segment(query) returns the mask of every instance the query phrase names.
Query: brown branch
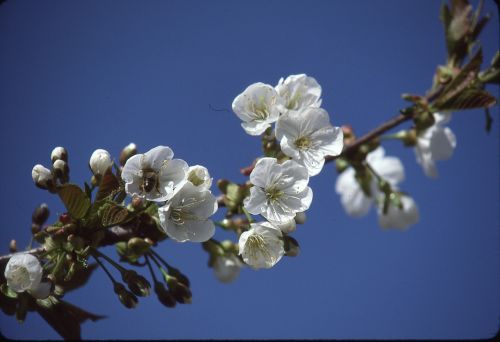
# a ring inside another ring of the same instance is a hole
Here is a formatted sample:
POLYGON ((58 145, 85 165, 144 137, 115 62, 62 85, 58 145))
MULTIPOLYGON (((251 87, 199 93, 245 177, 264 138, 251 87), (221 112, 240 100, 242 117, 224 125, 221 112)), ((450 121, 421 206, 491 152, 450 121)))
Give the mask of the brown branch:
POLYGON ((375 129, 366 134, 352 143, 345 146, 341 154, 337 156, 325 156, 325 162, 327 163, 332 161, 337 158, 345 156, 351 154, 356 150, 362 145, 379 136, 389 130, 395 127, 404 122, 412 119, 414 115, 410 114, 400 114, 395 117, 384 123, 375 129))

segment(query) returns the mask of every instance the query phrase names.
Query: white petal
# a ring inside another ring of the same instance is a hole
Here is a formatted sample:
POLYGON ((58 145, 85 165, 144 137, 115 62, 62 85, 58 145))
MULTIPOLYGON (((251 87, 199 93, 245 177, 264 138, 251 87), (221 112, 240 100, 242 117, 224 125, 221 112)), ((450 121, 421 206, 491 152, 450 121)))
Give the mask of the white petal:
POLYGON ((365 195, 355 178, 355 169, 349 168, 339 175, 336 185, 336 190, 341 196, 341 203, 349 216, 358 217, 366 215, 370 209, 373 199, 365 195))
POLYGON ((263 121, 252 121, 248 122, 244 122, 240 124, 244 129, 246 133, 253 136, 257 136, 260 135, 265 132, 266 129, 271 126, 269 122, 263 121))
POLYGON ((169 147, 165 146, 157 146, 144 154, 141 167, 142 169, 151 168, 156 171, 160 170, 165 160, 171 160, 174 155, 173 151, 169 147))
POLYGON ((27 291, 34 297, 38 299, 43 299, 47 298, 50 294, 51 287, 51 283, 49 282, 44 282, 40 283, 35 287, 27 291))
POLYGON ((270 158, 266 157, 258 160, 255 166, 250 175, 250 182, 255 185, 263 188, 267 185, 267 180, 269 177, 273 168, 277 163, 277 160, 274 158, 270 158))
POLYGON ((127 160, 122 170, 121 176, 124 181, 128 183, 133 182, 136 177, 141 169, 141 160, 143 155, 142 154, 138 154, 131 157, 127 160))
POLYGON ((264 192, 259 187, 253 186, 255 187, 250 188, 250 196, 244 199, 244 206, 246 210, 250 213, 254 215, 258 215, 265 211, 267 204, 266 196, 264 192))
POLYGON ((397 185, 404 180, 405 176, 404 171, 404 167, 399 158, 395 157, 385 157, 380 159, 376 159, 370 164, 376 172, 393 186, 397 185))
POLYGON ((430 142, 432 157, 435 160, 445 160, 450 159, 452 155, 456 146, 456 139, 454 133, 447 127, 444 128, 438 127, 434 132, 430 142))
POLYGON ((213 267, 216 278, 220 281, 224 283, 229 283, 234 281, 238 276, 240 272, 242 265, 240 261, 237 257, 233 255, 227 256, 220 256, 216 257, 215 262, 213 267))
POLYGON ((407 196, 402 196, 401 201, 404 209, 400 209, 392 205, 389 206, 387 214, 385 216, 383 213, 382 207, 379 207, 378 211, 379 217, 379 225, 383 228, 390 228, 405 229, 414 224, 418 222, 419 218, 419 211, 417 206, 415 202, 411 197, 407 196))

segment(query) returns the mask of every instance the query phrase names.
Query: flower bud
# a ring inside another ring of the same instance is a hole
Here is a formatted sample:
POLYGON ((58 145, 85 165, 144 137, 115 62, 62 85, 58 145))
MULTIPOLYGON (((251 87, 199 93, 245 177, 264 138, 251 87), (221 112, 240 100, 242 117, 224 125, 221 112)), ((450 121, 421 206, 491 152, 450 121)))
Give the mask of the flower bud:
POLYGON ((148 243, 143 239, 138 237, 133 237, 135 238, 131 238, 128 242, 127 245, 128 250, 133 254, 139 256, 149 251, 151 245, 148 243))
POLYGON ((31 230, 32 234, 36 234, 36 233, 40 232, 41 228, 41 226, 35 223, 32 223, 31 230))
POLYGON ((51 155, 51 160, 53 164, 56 160, 62 160, 65 162, 69 161, 68 160, 68 155, 67 150, 63 147, 55 147, 52 152, 51 155))
POLYGON ((166 278, 167 284, 173 296, 177 301, 178 302, 182 304, 191 304, 192 302, 192 294, 189 288, 180 282, 178 280, 176 277, 170 276, 167 275, 166 278))
POLYGON ((167 307, 175 307, 176 305, 176 301, 171 292, 167 289, 163 283, 157 281, 154 286, 154 290, 160 302, 167 307))
POLYGON ((53 168, 55 176, 60 180, 63 184, 68 182, 69 178, 69 168, 66 162, 60 159, 57 159, 53 164, 53 168))
POLYGON ((300 248, 298 243, 297 240, 292 237, 288 236, 284 236, 284 243, 285 255, 291 257, 293 257, 298 256, 300 252, 300 248))
POLYGON ((10 253, 14 253, 17 252, 17 244, 16 240, 12 239, 9 244, 9 251, 10 253))
POLYGON ((113 163, 110 154, 106 150, 100 149, 96 149, 93 153, 90 158, 89 165, 93 173, 96 177, 100 177, 104 175, 108 169, 112 167, 113 163))
POLYGON ((435 124, 435 119, 432 113, 428 112, 429 111, 425 111, 420 113, 414 117, 414 121, 417 131, 418 132, 423 131, 435 124))
POLYGON ((137 297, 132 293, 127 290, 123 284, 116 282, 114 284, 114 292, 118 295, 119 299, 123 305, 127 308, 134 308, 137 306, 138 302, 137 297))
POLYGON ((85 248, 85 241, 79 236, 73 234, 69 234, 71 235, 68 235, 67 240, 72 246, 77 251, 82 249, 85 248))
POLYGON ((131 270, 126 271, 122 272, 122 278, 134 295, 142 297, 148 296, 150 293, 150 284, 143 276, 139 275, 135 271, 131 270))
POLYGON ((295 218, 294 218, 296 223, 299 224, 304 224, 306 221, 306 216, 305 212, 297 212, 295 218))
POLYGON ((50 189, 54 187, 54 181, 53 176, 50 170, 46 168, 42 165, 38 164, 33 167, 32 172, 32 178, 36 186, 42 189, 50 189))
POLYGON ((35 224, 39 225, 43 225, 47 220, 50 214, 47 204, 44 203, 35 209, 32 215, 32 222, 35 224))
POLYGON ((124 166, 126 162, 128 159, 136 154, 137 154, 137 148, 135 144, 133 143, 131 143, 124 147, 120 154, 120 156, 119 161, 121 166, 124 166))

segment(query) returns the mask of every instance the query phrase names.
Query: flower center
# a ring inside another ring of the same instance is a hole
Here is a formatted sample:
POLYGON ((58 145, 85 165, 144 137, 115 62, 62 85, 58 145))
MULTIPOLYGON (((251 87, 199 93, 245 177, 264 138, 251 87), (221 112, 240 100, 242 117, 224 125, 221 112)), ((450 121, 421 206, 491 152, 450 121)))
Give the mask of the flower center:
POLYGON ((284 194, 284 192, 280 190, 275 187, 270 187, 272 188, 266 189, 265 193, 266 197, 267 200, 273 202, 280 199, 284 194))
POLYGON ((294 143, 296 147, 300 150, 305 150, 309 149, 312 145, 312 143, 308 136, 305 136, 297 138, 294 143))
POLYGON ((143 170, 142 171, 142 183, 140 187, 143 192, 148 193, 157 188, 159 182, 158 181, 158 176, 156 172, 154 170, 150 169, 145 169, 143 170))
POLYGON ((270 259, 273 260, 273 258, 269 251, 267 247, 267 244, 265 240, 262 235, 258 234, 253 234, 248 237, 247 242, 249 253, 252 258, 257 258, 257 254, 262 254, 266 259, 270 259))
POLYGON ((21 287, 25 289, 30 287, 30 276, 28 270, 24 267, 20 267, 14 271, 11 277, 12 283, 17 284, 21 287))
POLYGON ((293 110, 298 108, 301 95, 300 91, 296 91, 294 95, 288 100, 287 105, 287 109, 293 110))
POLYGON ((195 186, 199 186, 203 184, 204 183, 204 179, 199 176, 196 171, 192 171, 188 176, 188 180, 195 186))
POLYGON ((258 121, 262 121, 266 120, 269 116, 269 107, 267 103, 266 102, 264 97, 260 97, 258 103, 253 102, 252 105, 252 111, 255 115, 255 120, 258 121))

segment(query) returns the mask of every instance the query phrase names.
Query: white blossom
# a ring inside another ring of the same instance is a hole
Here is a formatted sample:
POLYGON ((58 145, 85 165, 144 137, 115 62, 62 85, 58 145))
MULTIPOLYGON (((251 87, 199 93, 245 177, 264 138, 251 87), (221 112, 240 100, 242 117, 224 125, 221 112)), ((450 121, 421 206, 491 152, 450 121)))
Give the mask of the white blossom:
POLYGON ((283 100, 283 107, 285 108, 284 113, 288 110, 298 110, 305 109, 309 107, 320 107, 321 103, 321 94, 322 90, 321 87, 313 77, 308 76, 305 74, 300 74, 296 75, 290 75, 285 79, 281 78, 275 88, 278 93, 283 100))
POLYGON ((62 160, 66 162, 67 162, 67 152, 65 148, 63 147, 57 146, 59 147, 55 147, 51 153, 51 159, 53 163, 57 160, 62 160))
POLYGON ((286 114, 281 116, 277 122, 276 127, 276 138, 280 140, 281 150, 285 154, 306 167, 310 176, 316 176, 321 170, 325 161, 325 155, 336 156, 342 152, 343 146, 343 134, 340 127, 334 127, 330 124, 328 112, 321 108, 308 107, 300 111, 290 111, 286 114))
POLYGON ((387 229, 391 228, 395 228, 403 230, 414 224, 418 222, 419 218, 419 211, 414 199, 406 195, 401 195, 400 200, 402 205, 402 209, 392 204, 388 208, 387 212, 384 216, 383 211, 383 206, 381 203, 378 207, 378 221, 380 226, 387 229))
POLYGON ((253 268, 257 269, 262 268, 271 268, 281 259, 285 252, 282 238, 282 234, 280 230, 269 222, 262 222, 258 223, 252 223, 250 229, 240 235, 239 242, 239 254, 242 255, 244 262, 253 268))
MULTIPOLYGON (((284 222, 273 222, 273 225, 278 228, 284 233, 291 233, 295 231, 296 229, 296 223, 295 218, 284 222)), ((296 213, 296 217, 300 213, 296 213)))
POLYGON ((451 120, 451 113, 434 113, 435 124, 427 129, 418 136, 415 148, 415 152, 417 161, 422 167, 425 174, 429 177, 434 178, 438 176, 438 172, 434 161, 450 159, 456 146, 456 138, 450 127, 445 127, 443 126, 451 120))
POLYGON ((14 254, 9 260, 5 268, 4 275, 6 279, 8 287, 12 290, 19 293, 27 291, 35 297, 43 299, 49 295, 50 291, 50 283, 46 282, 41 282, 43 271, 42 267, 38 259, 33 255, 26 253, 21 253, 17 254, 14 254))
POLYGON ((109 152, 103 149, 96 149, 92 154, 90 158, 89 165, 94 175, 99 176, 103 176, 106 172, 106 171, 112 167, 113 163, 109 152))
POLYGON ((214 273, 216 278, 220 281, 224 283, 229 283, 234 281, 238 277, 240 270, 243 265, 240 260, 236 255, 232 254, 226 254, 221 256, 216 256, 213 267, 214 273))
POLYGON ((250 181, 254 186, 250 188, 250 196, 244 200, 244 206, 249 213, 256 215, 260 214, 270 221, 280 223, 285 223, 293 219, 296 213, 304 211, 308 209, 311 203, 313 195, 312 189, 307 186, 309 179, 307 169, 291 159, 279 165, 275 158, 261 158, 256 164, 250 175, 250 181))
POLYGON ((181 242, 189 241, 194 242, 204 242, 211 238, 215 232, 215 227, 213 221, 208 218, 217 211, 218 207, 216 199, 209 190, 201 190, 189 182, 185 182, 181 189, 176 192, 176 193, 165 206, 159 208, 158 210, 161 226, 167 235, 174 240, 181 242))
POLYGON ((260 135, 278 119, 279 115, 279 107, 281 104, 281 100, 276 91, 272 86, 259 82, 251 85, 244 90, 244 92, 237 96, 232 103, 232 108, 236 115, 243 121, 242 126, 249 135, 260 135))
POLYGON ((213 177, 211 178, 207 168, 203 166, 199 165, 189 167, 188 171, 187 180, 200 189, 209 190, 212 184, 213 177))
POLYGON ((122 179, 126 182, 125 187, 126 192, 131 196, 137 196, 151 201, 162 202, 171 198, 174 194, 175 190, 180 188, 187 178, 188 166, 184 160, 178 159, 172 159, 174 155, 173 151, 169 147, 163 146, 158 146, 143 154, 138 154, 131 157, 126 161, 122 171, 122 179))
POLYGON ((42 165, 38 164, 33 167, 32 172, 32 178, 35 184, 41 187, 45 188, 47 187, 49 183, 53 181, 53 176, 50 170, 42 165))
MULTIPOLYGON (((346 211, 350 216, 357 217, 363 216, 367 214, 376 198, 379 194, 376 179, 372 177, 371 188, 372 197, 366 195, 355 177, 355 171, 351 166, 338 176, 336 183, 336 191, 341 197, 341 203, 346 211)), ((404 168, 400 160, 396 157, 389 157, 385 156, 385 151, 383 147, 379 147, 367 155, 366 162, 385 180, 394 188, 404 179, 404 168)))

